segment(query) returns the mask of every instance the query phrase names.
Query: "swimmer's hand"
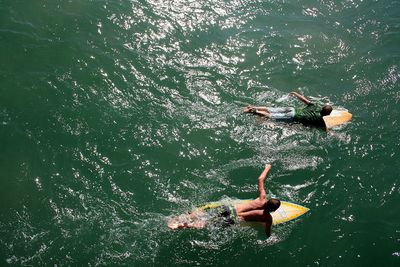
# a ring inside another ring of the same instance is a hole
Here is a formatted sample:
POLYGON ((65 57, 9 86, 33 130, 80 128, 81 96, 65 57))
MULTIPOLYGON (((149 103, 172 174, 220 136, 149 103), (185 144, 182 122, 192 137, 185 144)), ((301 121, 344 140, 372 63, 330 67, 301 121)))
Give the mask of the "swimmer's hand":
POLYGON ((272 167, 271 164, 266 164, 263 171, 260 175, 258 179, 260 181, 263 183, 266 177, 266 176, 271 168, 272 167))
POLYGON ((267 163, 265 166, 264 170, 270 171, 269 170, 271 169, 272 165, 267 163))

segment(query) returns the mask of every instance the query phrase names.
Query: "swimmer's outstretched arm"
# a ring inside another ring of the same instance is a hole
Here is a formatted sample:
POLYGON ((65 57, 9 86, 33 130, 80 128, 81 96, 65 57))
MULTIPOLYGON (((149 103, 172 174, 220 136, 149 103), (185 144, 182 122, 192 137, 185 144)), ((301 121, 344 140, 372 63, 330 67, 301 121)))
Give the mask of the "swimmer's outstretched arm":
POLYGON ((265 200, 267 199, 264 184, 265 180, 268 173, 271 168, 271 166, 270 164, 266 164, 264 169, 262 173, 260 175, 258 179, 258 184, 259 196, 260 200, 265 200))
POLYGON ((296 96, 296 97, 307 105, 311 103, 312 102, 305 97, 296 92, 292 92, 288 94, 291 96, 296 96))

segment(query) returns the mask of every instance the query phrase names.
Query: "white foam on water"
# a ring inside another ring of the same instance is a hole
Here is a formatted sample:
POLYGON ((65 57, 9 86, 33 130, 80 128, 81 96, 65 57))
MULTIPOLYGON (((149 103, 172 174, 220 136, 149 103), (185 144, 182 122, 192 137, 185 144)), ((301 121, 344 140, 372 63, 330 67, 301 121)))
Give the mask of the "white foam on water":
POLYGON ((290 97, 289 95, 285 95, 281 97, 276 100, 275 102, 279 103, 288 101, 290 97))

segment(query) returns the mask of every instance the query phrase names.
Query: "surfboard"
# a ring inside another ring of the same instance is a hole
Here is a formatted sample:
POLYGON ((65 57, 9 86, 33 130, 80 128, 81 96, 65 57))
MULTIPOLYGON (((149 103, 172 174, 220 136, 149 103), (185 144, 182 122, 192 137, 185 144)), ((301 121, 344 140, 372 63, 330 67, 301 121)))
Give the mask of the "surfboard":
MULTIPOLYGON (((276 211, 271 213, 273 220, 273 225, 281 224, 295 219, 301 216, 309 211, 309 209, 300 205, 285 201, 281 201, 281 205, 276 211)), ((192 228, 203 228, 205 225, 205 223, 195 217, 190 219, 189 220, 190 215, 185 214, 171 218, 168 224, 168 228, 174 229, 181 228, 177 226, 185 221, 190 221, 190 223, 192 228)), ((201 206, 197 207, 192 213, 201 212, 208 209, 213 209, 218 207, 222 205, 244 203, 252 200, 234 200, 227 202, 211 202, 201 206)), ((241 222, 240 224, 244 225, 253 226, 261 225, 261 223, 253 222, 241 222)), ((183 228, 187 227, 182 227, 183 228)))
POLYGON ((332 110, 331 114, 327 116, 324 116, 323 119, 325 123, 326 129, 328 130, 334 127, 342 124, 347 122, 351 120, 352 116, 353 115, 346 110, 332 110))
MULTIPOLYGON (((309 211, 309 209, 300 205, 285 201, 281 201, 281 205, 280 206, 276 211, 271 213, 271 215, 273 219, 273 225, 284 223, 295 219, 301 216, 309 211)), ((212 202, 204 205, 200 207, 198 207, 198 209, 203 210, 211 208, 215 208, 222 205, 226 204, 227 203, 216 202, 212 202)), ((230 203, 237 204, 247 202, 252 200, 235 200, 237 201, 233 201, 230 203)))

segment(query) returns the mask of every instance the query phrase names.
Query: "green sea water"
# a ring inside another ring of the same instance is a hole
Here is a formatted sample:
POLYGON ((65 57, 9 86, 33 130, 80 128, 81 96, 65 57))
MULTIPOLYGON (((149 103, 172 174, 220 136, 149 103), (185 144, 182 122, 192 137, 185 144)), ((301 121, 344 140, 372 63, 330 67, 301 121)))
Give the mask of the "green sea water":
POLYGON ((0 266, 400 266, 400 174, 400 120, 400 5, 400 1, 334 0, 275 1, 251 0, 163 0, 36 0, 0 0, 0 266), (169 231, 166 226, 167 216, 179 214, 205 202, 230 198, 253 198, 257 196, 257 178, 267 162, 273 165, 266 183, 267 194, 308 207, 311 211, 296 221, 274 227, 272 238, 266 239, 261 229, 234 226, 229 228, 179 231, 169 231), (275 101, 292 91, 298 91, 316 100, 347 108, 354 116, 350 123, 329 133, 318 129, 263 121, 240 112, 248 104, 279 106, 300 104, 294 100, 275 101))

